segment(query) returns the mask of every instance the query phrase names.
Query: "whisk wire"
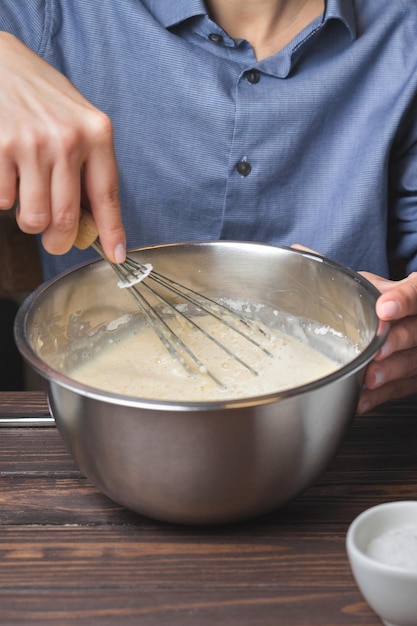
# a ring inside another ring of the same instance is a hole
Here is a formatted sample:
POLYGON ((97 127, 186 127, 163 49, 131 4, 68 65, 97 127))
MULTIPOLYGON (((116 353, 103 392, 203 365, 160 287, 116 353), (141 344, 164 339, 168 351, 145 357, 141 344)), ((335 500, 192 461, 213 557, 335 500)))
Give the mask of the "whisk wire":
POLYGON ((172 303, 159 291, 153 287, 152 283, 178 296, 184 301, 190 304, 198 311, 203 312, 214 318, 271 357, 272 353, 260 342, 253 335, 258 333, 262 335, 264 340, 271 338, 268 334, 259 324, 242 313, 235 310, 153 270, 152 265, 139 262, 129 257, 121 264, 112 263, 106 256, 100 243, 98 237, 91 245, 98 254, 109 263, 119 279, 119 287, 128 288, 129 292, 136 301, 148 322, 170 354, 179 362, 188 373, 193 373, 184 357, 185 353, 195 364, 199 372, 209 376, 218 387, 225 388, 225 386, 219 379, 168 324, 166 315, 161 315, 142 291, 135 287, 139 282, 162 304, 168 307, 168 310, 177 321, 181 319, 192 328, 200 333, 226 354, 231 357, 254 375, 258 375, 258 371, 222 342, 211 334, 195 320, 197 316, 190 317, 183 312, 180 306, 172 303), (240 327, 244 326, 245 330, 240 327))
MULTIPOLYGON (((197 330, 220 349, 233 358, 254 375, 258 375, 258 373, 252 366, 242 359, 236 354, 199 324, 194 320, 197 318, 191 318, 166 299, 161 293, 159 293, 149 285, 144 283, 144 286, 160 300, 166 305, 167 305, 177 319, 180 318, 184 320, 188 325, 197 330)), ((211 311, 199 305, 198 301, 187 298, 183 295, 183 297, 193 304, 197 309, 206 311, 211 314, 211 311)), ((161 321, 165 323, 162 317, 156 314, 161 321)), ((180 338, 169 327, 175 337, 180 338)), ((222 320, 228 327, 232 328, 233 327, 222 320)), ((180 294, 181 292, 173 290, 176 293, 180 294)), ((215 318, 221 320, 220 316, 215 318)), ((202 364, 203 370, 206 366, 202 364)), ((252 338, 247 337, 249 341, 252 338)), ((237 328, 235 332, 239 332, 237 328)))
POLYGON ((194 362, 200 372, 205 374, 210 377, 217 386, 224 388, 223 383, 219 380, 181 339, 171 328, 166 322, 164 318, 158 313, 143 294, 136 289, 132 288, 129 292, 139 305, 147 320, 161 341, 173 358, 179 361, 182 366, 189 374, 194 374, 179 352, 178 348, 184 351, 194 362))
POLYGON ((268 355, 272 357, 272 353, 263 345, 252 336, 236 325, 236 323, 241 323, 250 331, 262 334, 266 340, 271 338, 260 325, 240 313, 238 313, 231 308, 208 297, 190 288, 152 270, 152 274, 148 277, 153 281, 164 287, 169 291, 176 294, 202 311, 215 318, 229 328, 243 337, 268 355), (224 316, 229 315, 234 321, 234 324, 224 316))

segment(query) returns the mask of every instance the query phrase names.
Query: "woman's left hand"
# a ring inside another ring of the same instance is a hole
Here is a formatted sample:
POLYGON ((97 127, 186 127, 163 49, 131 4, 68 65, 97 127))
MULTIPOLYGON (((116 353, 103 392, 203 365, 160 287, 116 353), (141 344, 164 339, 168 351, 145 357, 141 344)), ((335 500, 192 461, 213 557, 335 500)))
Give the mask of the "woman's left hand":
POLYGON ((367 369, 363 388, 358 405, 358 412, 363 413, 384 402, 417 392, 417 272, 400 281, 391 281, 367 272, 359 272, 367 279, 382 293, 377 301, 376 308, 377 315, 381 320, 390 322, 390 330, 386 341, 374 360, 370 363, 367 369))

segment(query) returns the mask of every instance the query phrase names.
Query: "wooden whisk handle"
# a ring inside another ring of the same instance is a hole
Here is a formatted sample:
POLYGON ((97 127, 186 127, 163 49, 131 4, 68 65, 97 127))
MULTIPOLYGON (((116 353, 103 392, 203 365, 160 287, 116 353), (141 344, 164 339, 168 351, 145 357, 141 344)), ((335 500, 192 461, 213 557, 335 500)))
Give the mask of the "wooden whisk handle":
POLYGON ((86 211, 82 211, 80 217, 77 237, 74 244, 79 250, 84 250, 91 246, 96 240, 98 236, 98 231, 92 215, 86 211))

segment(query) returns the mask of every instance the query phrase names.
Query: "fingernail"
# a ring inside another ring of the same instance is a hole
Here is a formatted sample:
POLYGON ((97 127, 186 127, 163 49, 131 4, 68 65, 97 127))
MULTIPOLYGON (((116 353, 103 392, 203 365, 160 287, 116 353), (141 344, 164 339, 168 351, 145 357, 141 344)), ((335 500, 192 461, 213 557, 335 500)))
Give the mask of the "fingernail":
POLYGON ((384 383, 385 379, 385 373, 383 369, 381 368, 374 368, 372 374, 374 381, 373 387, 378 387, 382 385, 384 383))
POLYGON ((116 246, 114 253, 116 263, 122 263, 125 261, 126 257, 126 249, 125 244, 121 243, 116 246))
POLYGON ((392 343, 388 338, 383 345, 380 350, 378 354, 378 359, 383 359, 387 357, 393 352, 392 343))
POLYGON ((361 415, 367 412, 371 409, 371 403, 368 401, 362 401, 364 402, 360 402, 357 409, 357 413, 360 415, 361 415))
POLYGON ((400 308, 397 302, 393 301, 389 301, 381 303, 380 308, 380 314, 385 318, 396 318, 400 313, 400 308))

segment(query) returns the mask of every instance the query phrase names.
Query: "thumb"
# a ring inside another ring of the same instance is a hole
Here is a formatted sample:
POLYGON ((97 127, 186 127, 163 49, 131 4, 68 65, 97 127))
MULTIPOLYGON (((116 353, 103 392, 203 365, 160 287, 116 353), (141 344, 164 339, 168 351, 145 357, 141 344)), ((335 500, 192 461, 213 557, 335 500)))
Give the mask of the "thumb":
POLYGON ((382 320, 387 321, 400 319, 409 316, 417 314, 417 273, 410 274, 409 276, 399 281, 394 281, 383 278, 367 272, 359 272, 381 292, 381 296, 377 299, 376 310, 377 314, 382 320))

